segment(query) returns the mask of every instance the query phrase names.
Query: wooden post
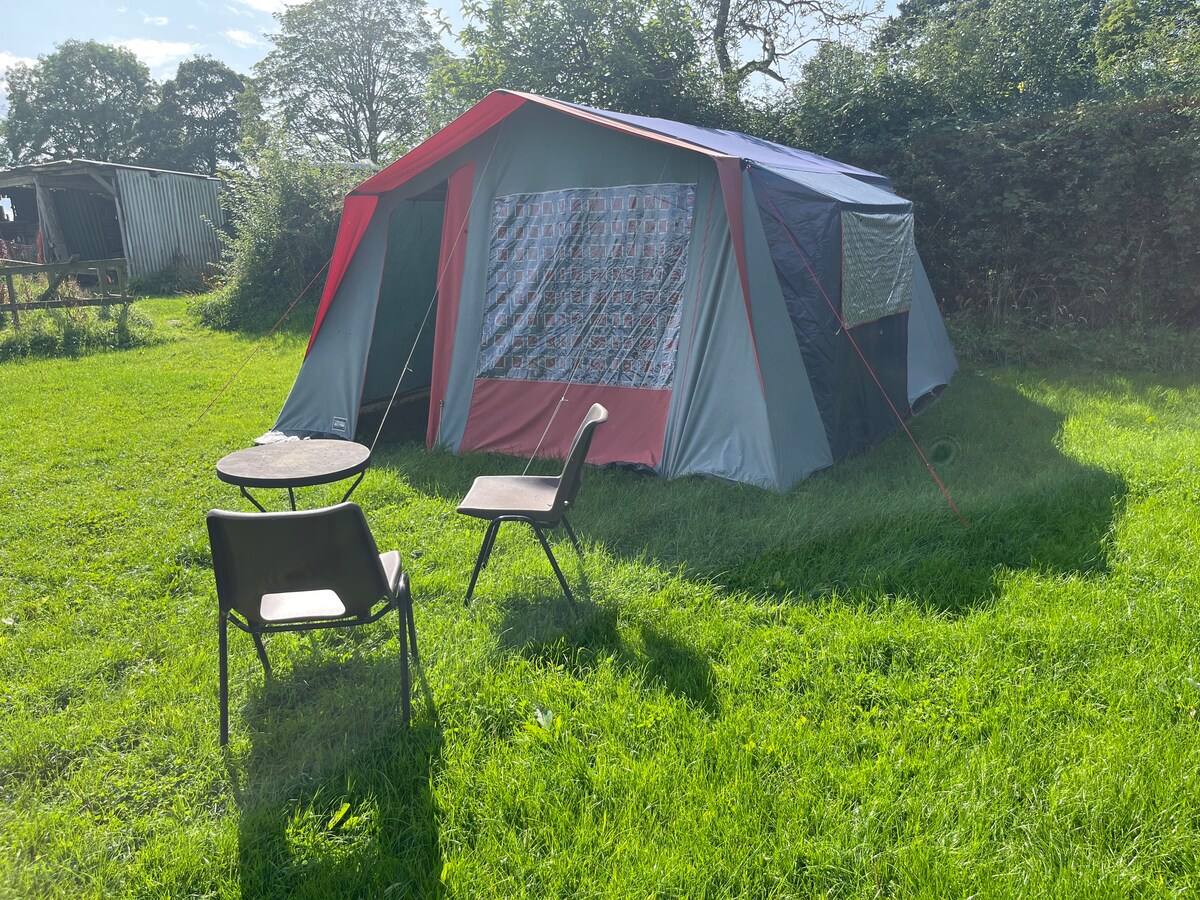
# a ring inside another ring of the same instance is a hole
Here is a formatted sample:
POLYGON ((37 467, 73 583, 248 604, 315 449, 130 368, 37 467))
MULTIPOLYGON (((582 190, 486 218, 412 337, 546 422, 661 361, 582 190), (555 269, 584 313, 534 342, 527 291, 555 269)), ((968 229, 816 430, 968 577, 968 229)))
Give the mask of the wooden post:
POLYGON ((5 281, 7 292, 7 298, 10 306, 12 307, 11 312, 14 330, 20 328, 20 320, 18 308, 18 299, 15 290, 14 280, 11 274, 5 273, 5 281))
POLYGON ((68 260, 68 250, 61 230, 52 198, 41 176, 35 176, 34 180, 41 230, 43 238, 43 253, 49 250, 47 262, 62 262, 68 260))

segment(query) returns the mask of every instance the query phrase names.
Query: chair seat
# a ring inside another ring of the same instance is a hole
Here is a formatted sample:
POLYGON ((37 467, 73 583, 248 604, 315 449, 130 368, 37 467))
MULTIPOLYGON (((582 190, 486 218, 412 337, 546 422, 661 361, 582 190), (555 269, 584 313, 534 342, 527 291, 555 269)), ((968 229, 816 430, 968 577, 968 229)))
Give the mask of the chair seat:
MULTIPOLYGON (((501 516, 523 516, 539 522, 549 523, 560 478, 551 476, 481 476, 476 478, 470 490, 456 509, 459 513, 484 519, 494 519, 501 516)), ((552 520, 556 522, 559 516, 555 515, 552 520)))
POLYGON ((346 615, 346 608, 335 590, 328 589, 296 591, 263 594, 261 599, 260 614, 261 620, 268 623, 280 623, 340 618, 346 615))

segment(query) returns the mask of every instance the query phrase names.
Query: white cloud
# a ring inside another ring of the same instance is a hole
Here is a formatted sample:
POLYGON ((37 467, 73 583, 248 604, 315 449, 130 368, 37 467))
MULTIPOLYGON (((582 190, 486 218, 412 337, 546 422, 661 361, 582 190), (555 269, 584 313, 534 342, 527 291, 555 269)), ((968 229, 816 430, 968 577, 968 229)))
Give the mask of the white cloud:
POLYGON ((239 3, 257 12, 273 14, 283 12, 288 8, 300 5, 307 0, 238 0, 239 3))
POLYGON ((131 51, 158 76, 166 69, 188 56, 196 53, 203 47, 198 44, 183 42, 160 41, 142 38, 136 38, 112 42, 131 51))
POLYGON ((236 29, 231 29, 222 32, 222 35, 232 43, 239 47, 248 48, 266 46, 266 44, 248 31, 236 29))
POLYGON ((0 51, 0 115, 7 113, 7 88, 5 74, 7 69, 19 64, 32 65, 36 63, 36 59, 18 56, 4 51, 0 51))
POLYGON ((283 12, 287 5, 283 0, 237 0, 242 4, 258 12, 273 14, 283 12))
POLYGON ((142 14, 144 24, 160 26, 165 26, 169 24, 169 19, 164 16, 155 16, 149 15, 143 12, 142 14))
POLYGON ((4 51, 0 51, 0 78, 2 78, 4 70, 19 64, 32 65, 36 63, 35 59, 28 57, 21 57, 4 51))

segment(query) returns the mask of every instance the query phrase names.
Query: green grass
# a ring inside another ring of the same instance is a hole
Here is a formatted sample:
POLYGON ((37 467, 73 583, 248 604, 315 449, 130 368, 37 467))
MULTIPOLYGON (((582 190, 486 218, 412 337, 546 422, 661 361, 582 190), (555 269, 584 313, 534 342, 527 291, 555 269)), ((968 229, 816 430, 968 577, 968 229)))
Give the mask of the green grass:
MULTIPOLYGON (((156 345, 125 352, 0 364, 6 412, 0 463, 0 897, 1161 897, 1200 892, 1200 389, 1195 377, 1061 367, 966 369, 914 427, 971 527, 963 529, 903 436, 810 479, 785 495, 695 478, 669 483, 620 471, 588 471, 576 524, 587 547, 580 615, 571 613, 533 537, 514 525, 502 537, 469 610, 461 601, 483 528, 452 510, 475 474, 513 470, 512 460, 431 453, 414 444, 383 445, 357 494, 382 546, 401 548, 413 581, 421 654, 413 728, 398 725, 398 630, 391 619, 351 633, 276 636, 269 645, 277 676, 266 684, 249 641, 232 635, 233 696, 229 752, 217 748, 215 597, 203 520, 209 507, 246 508, 213 473, 214 460, 269 428, 300 363, 303 335, 271 338, 205 416, 201 413, 256 344, 195 327, 178 300, 138 304, 155 322, 156 345)), ((336 487, 302 491, 305 506, 337 500, 336 487)), ((558 545, 569 578, 582 578, 566 540, 558 545)))

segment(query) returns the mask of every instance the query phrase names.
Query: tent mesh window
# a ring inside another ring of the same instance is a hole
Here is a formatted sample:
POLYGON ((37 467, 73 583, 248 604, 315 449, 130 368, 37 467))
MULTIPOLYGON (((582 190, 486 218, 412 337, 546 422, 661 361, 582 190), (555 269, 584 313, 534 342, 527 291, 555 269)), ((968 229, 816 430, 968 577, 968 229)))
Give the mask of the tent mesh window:
POLYGON ((494 199, 482 340, 477 369, 478 377, 530 381, 572 381, 584 384, 659 389, 670 388, 674 371, 694 209, 694 184, 655 184, 562 190, 508 195, 494 199))
POLYGON ((868 213, 845 211, 842 215, 843 271, 842 313, 845 326, 849 328, 907 311, 912 299, 914 242, 912 214, 868 213))

